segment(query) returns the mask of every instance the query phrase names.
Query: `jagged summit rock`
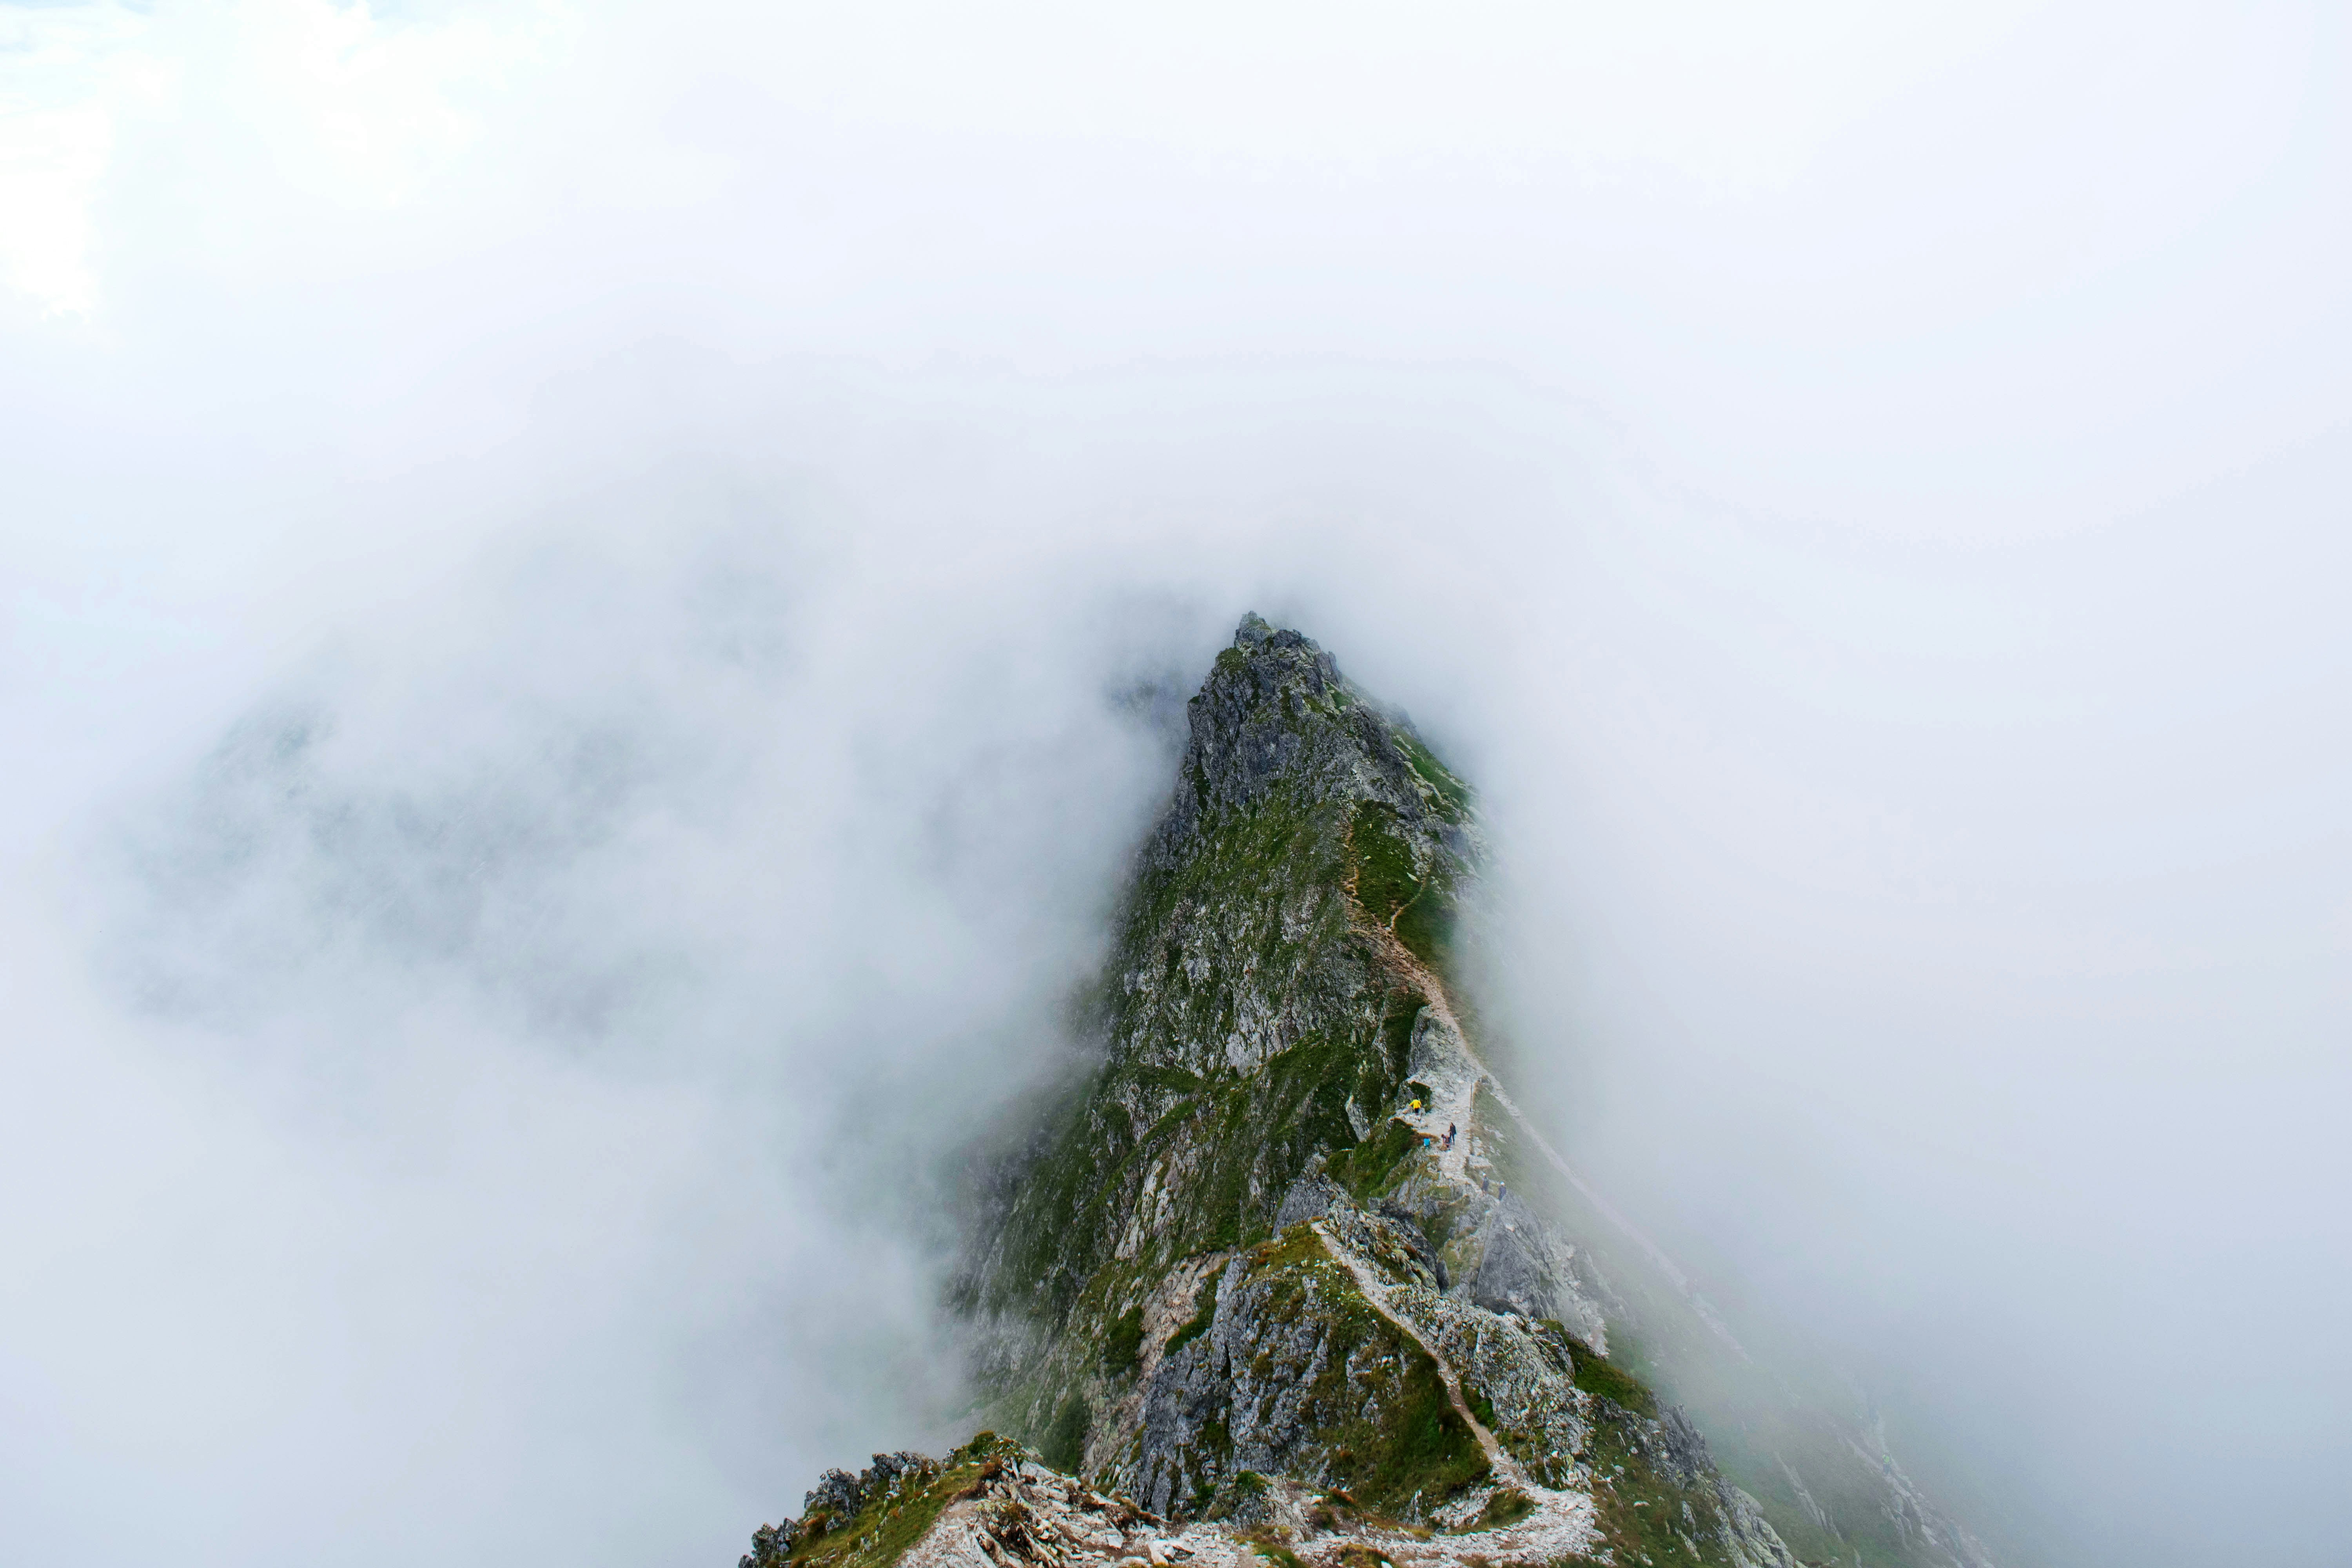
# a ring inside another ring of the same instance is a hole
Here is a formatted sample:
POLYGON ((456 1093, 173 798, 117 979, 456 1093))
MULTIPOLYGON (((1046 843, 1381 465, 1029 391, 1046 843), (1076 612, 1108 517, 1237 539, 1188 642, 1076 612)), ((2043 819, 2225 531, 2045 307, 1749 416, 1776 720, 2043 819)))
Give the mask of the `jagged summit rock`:
MULTIPOLYGON (((1406 722, 1356 689, 1316 642, 1249 615, 1187 706, 1187 744, 1167 806, 1137 858, 1113 952, 1091 997, 1094 1068, 983 1166, 952 1306, 965 1321, 990 1433, 943 1462, 881 1455, 863 1478, 831 1471, 796 1524, 766 1528, 748 1563, 845 1568, 945 1564, 1310 1562, 1320 1567, 1596 1562, 1795 1567, 1776 1523, 1801 1528, 1846 1562, 1859 1534, 1822 1508, 1817 1491, 1852 1503, 1851 1476, 1813 1458, 1813 1491, 1778 1449, 1793 1500, 1775 1515, 1721 1473, 1698 1426, 1607 1355, 1625 1328, 1662 1343, 1738 1348, 1679 1271, 1609 1213, 1525 1119, 1464 1025, 1454 981, 1459 911, 1486 851, 1473 795, 1406 722), (1613 1225, 1618 1264, 1596 1269, 1591 1236, 1613 1225)), ((1916 1506, 1900 1550, 1869 1561, 1985 1568, 1964 1532, 1916 1506)))
POLYGON ((1340 677, 1330 656, 1298 632, 1276 630, 1253 615, 1246 617, 1198 696, 1188 706, 1190 738, 1178 788, 1154 846, 1159 857, 1180 852, 1207 818, 1250 806, 1284 784, 1308 799, 1343 795, 1378 800, 1416 817, 1422 815, 1433 780, 1419 774, 1396 742, 1397 728, 1367 704, 1340 677))

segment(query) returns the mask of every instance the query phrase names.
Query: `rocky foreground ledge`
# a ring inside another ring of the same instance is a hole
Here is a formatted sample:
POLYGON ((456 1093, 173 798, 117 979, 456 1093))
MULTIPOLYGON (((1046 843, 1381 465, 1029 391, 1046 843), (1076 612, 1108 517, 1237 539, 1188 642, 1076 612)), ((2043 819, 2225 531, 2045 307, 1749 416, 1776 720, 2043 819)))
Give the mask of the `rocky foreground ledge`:
POLYGON ((880 1455, 863 1475, 827 1471, 800 1520, 760 1528, 738 1568, 1467 1568, 1690 1561, 1672 1521, 1659 1519, 1661 1555, 1604 1544, 1588 1500, 1492 1480, 1468 1489, 1447 1512, 1453 1523, 1414 1525, 1365 1509, 1346 1490, 1318 1490, 1281 1478, 1251 1476, 1230 1514, 1213 1520, 1173 1521, 1046 1466, 1034 1450, 992 1433, 982 1433, 941 1460, 909 1453, 880 1455))

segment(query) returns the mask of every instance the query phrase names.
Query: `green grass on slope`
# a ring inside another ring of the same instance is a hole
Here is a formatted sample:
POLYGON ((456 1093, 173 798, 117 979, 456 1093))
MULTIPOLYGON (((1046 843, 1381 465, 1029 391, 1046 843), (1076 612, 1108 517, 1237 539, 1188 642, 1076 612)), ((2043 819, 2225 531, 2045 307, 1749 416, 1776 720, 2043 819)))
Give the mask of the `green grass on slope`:
POLYGON ((1203 1289, 1198 1300, 1200 1303, 1193 1317, 1173 1332, 1164 1349, 1163 1358, 1171 1357, 1181 1349, 1206 1332, 1213 1322, 1216 1300, 1213 1289, 1203 1289))
POLYGON ((1115 1376, 1122 1376, 1133 1372, 1139 1363, 1143 1337, 1142 1308, 1137 1304, 1114 1320, 1104 1340, 1102 1360, 1105 1372, 1115 1376))
POLYGON ((1467 816, 1472 795, 1467 785, 1436 758, 1427 746, 1408 728, 1399 724, 1394 731, 1397 742, 1414 770, 1439 797, 1439 814, 1450 822, 1460 823, 1467 816))
POLYGON ((1326 1370, 1307 1392, 1309 1406, 1342 1416, 1325 1425, 1326 1465, 1334 1483, 1372 1508, 1400 1514, 1431 1508, 1486 1479, 1491 1471, 1474 1434, 1453 1405, 1433 1358, 1367 1302, 1352 1276, 1332 1258, 1309 1226, 1302 1224, 1263 1244, 1252 1256, 1250 1279, 1273 1282, 1265 1314, 1276 1323, 1320 1320, 1328 1339, 1326 1370))
POLYGON ((1646 1568, 1730 1568, 1734 1562, 1721 1538, 1727 1521, 1709 1486, 1680 1487, 1654 1452, 1654 1427, 1624 1410, 1600 1405, 1585 1456, 1599 1478, 1595 1491, 1598 1524, 1610 1557, 1570 1562, 1613 1561, 1617 1565, 1640 1564, 1646 1568))
POLYGON ((1085 1443, 1091 1422, 1091 1413, 1083 1395, 1074 1389, 1065 1393, 1052 1422, 1038 1447, 1038 1452, 1046 1464, 1068 1473, 1076 1473, 1082 1468, 1085 1443))
MULTIPOLYGON (((1144 1170, 1163 1153, 1185 1152, 1185 1188, 1175 1195, 1173 1233, 1155 1239, 1150 1256, 1161 1264, 1204 1250, 1246 1244, 1272 1216, 1250 1208, 1279 1201, 1279 1188, 1314 1150, 1353 1142, 1344 1108, 1350 1094, 1385 1094, 1382 1042, 1315 1027, 1250 1077, 1233 1073, 1199 1042, 1221 1040, 1232 1030, 1241 969, 1220 970, 1194 983, 1171 936, 1176 909, 1250 910, 1255 984, 1313 985, 1350 940, 1342 913, 1345 815, 1280 793, 1202 827, 1207 837, 1180 867, 1145 874, 1135 888, 1108 975, 1150 973, 1158 982, 1148 1005, 1107 983, 1095 1026, 1118 1042, 1113 1059, 1050 1113, 1042 1153, 1021 1172, 1022 1196, 1006 1222, 989 1300, 966 1306, 1010 1305, 1057 1326, 1124 1230, 1144 1170), (1325 901, 1296 939, 1275 910, 1308 889, 1326 889, 1325 901)), ((1337 1021, 1348 1011, 1335 997, 1321 1009, 1337 1021)))
POLYGON ((1023 1454, 1020 1446, 987 1431, 950 1454, 940 1471, 926 1480, 868 1502, 857 1515, 801 1542, 788 1559, 794 1568, 888 1568, 928 1531, 949 1504, 971 1493, 986 1479, 1023 1454))
POLYGON ((1408 950, 1434 968, 1443 970, 1450 960, 1454 929, 1452 892, 1440 879, 1425 879, 1417 868, 1410 845, 1401 834, 1396 816, 1387 805, 1366 801, 1354 809, 1349 840, 1357 874, 1357 898, 1369 918, 1393 931, 1408 950))
POLYGON ((1655 1416, 1658 1405, 1654 1393, 1638 1378, 1596 1352, 1562 1326, 1547 1321, 1549 1325, 1559 1330, 1569 1349, 1574 1366, 1575 1386, 1641 1416, 1655 1416))
POLYGON ((1422 1135, 1405 1121, 1391 1119, 1377 1134, 1343 1152, 1329 1166, 1331 1177, 1360 1199, 1371 1200, 1391 1187, 1399 1166, 1421 1148, 1422 1135))

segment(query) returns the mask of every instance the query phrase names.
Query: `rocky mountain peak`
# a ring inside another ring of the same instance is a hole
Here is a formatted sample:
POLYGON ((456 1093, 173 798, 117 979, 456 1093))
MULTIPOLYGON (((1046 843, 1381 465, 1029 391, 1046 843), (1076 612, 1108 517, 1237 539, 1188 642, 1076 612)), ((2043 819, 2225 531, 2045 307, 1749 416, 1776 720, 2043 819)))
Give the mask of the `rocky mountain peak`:
POLYGON ((1230 646, 1220 654, 1200 692, 1187 705, 1189 737, 1177 788, 1157 839, 1162 855, 1177 853, 1207 824, 1251 808, 1277 790, 1291 790, 1301 803, 1376 802, 1416 826, 1430 817, 1457 824, 1467 818, 1468 793, 1401 719, 1385 713, 1344 679, 1328 652, 1297 631, 1278 629, 1252 613, 1244 617, 1230 646))
POLYGON ((1404 720, 1365 697, 1311 638, 1246 615, 1187 707, 1188 743, 1165 810, 1141 852, 1090 1016, 1094 1067, 982 1167, 955 1295, 989 1431, 942 1463, 886 1455, 863 1477, 829 1473, 799 1524, 765 1530, 747 1563, 820 1568, 1082 1568, 1086 1565, 1486 1568, 1488 1563, 1680 1563, 1796 1568, 1777 1525, 1847 1553, 1886 1534, 1854 1497, 1888 1498, 1900 1549, 1868 1560, 1920 1568, 1988 1568, 1974 1544, 1909 1490, 1833 1456, 1844 1430, 1817 1423, 1761 1455, 1748 1413, 1730 1415, 1747 1479, 1788 1503, 1775 1513, 1725 1477, 1697 1424, 1608 1355, 1621 1332, 1699 1358, 1738 1347, 1679 1270, 1615 1216, 1520 1112, 1453 995, 1457 910, 1483 855, 1471 793, 1404 720))

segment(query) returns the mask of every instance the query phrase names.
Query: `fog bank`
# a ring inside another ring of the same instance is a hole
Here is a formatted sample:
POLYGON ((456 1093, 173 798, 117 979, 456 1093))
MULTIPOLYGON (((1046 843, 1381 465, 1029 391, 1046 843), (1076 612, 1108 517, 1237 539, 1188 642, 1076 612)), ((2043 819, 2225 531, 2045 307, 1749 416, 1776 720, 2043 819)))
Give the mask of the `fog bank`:
POLYGON ((1482 787, 1498 849, 1498 1001, 1575 1156, 1763 1338, 1827 1349, 1916 1466, 2017 1563, 2331 1562, 2348 1420, 2347 1185, 2347 742, 2345 37, 2319 7, 1787 9, 1205 10, 1116 21, 1057 10, 351 6, 270 4, 0 7, 0 399, 5 399, 0 1040, 0 1505, 27 1562, 724 1562, 831 1463, 965 1436, 936 1293, 954 1147, 1061 1059, 1060 1006, 1099 954, 1124 862, 1168 785, 1171 713, 1246 607, 1313 634, 1482 787))

